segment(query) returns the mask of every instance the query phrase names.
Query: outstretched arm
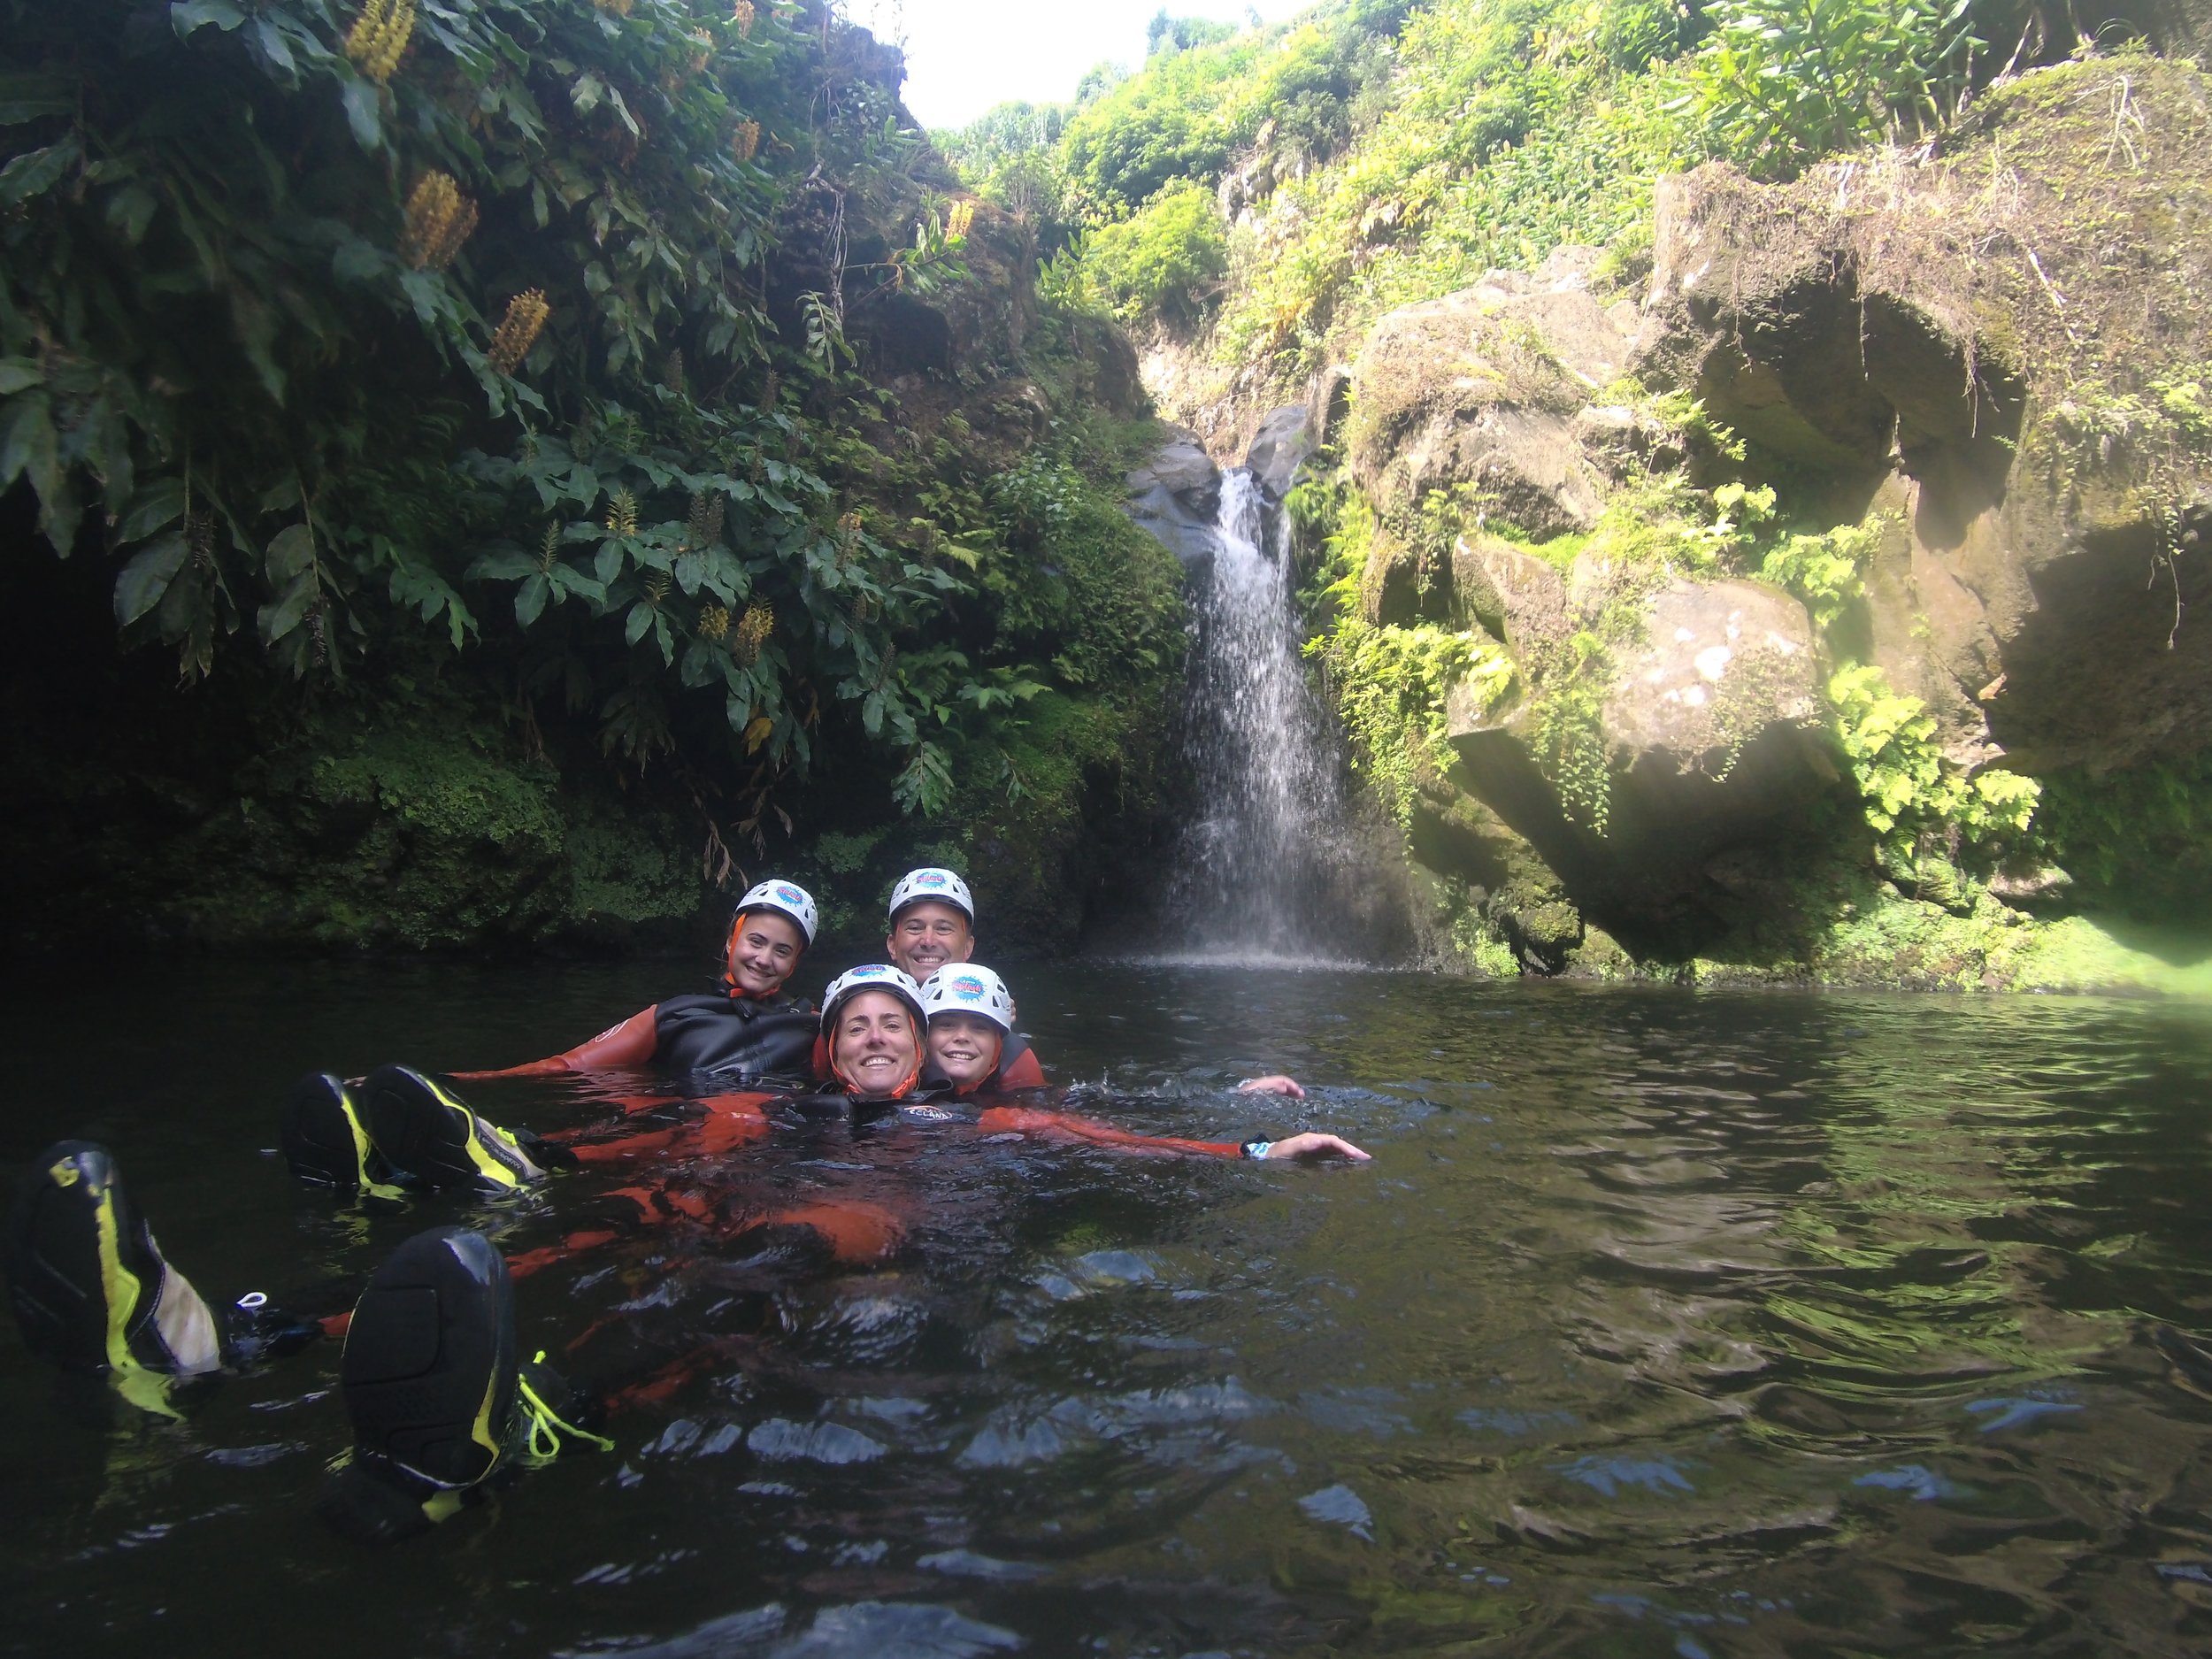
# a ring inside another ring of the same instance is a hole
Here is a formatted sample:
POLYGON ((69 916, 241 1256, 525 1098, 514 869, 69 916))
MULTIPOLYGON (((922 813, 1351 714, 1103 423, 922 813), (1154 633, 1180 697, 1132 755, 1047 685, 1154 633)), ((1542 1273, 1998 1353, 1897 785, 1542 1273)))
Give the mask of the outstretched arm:
POLYGON ((1172 1153, 1233 1158, 1242 1156, 1284 1159, 1340 1156, 1354 1161, 1368 1161, 1371 1155, 1334 1135, 1306 1132, 1278 1142, 1215 1142, 1171 1137, 1148 1136, 1073 1114, 1012 1107, 993 1107, 982 1112, 978 1127, 987 1133, 1014 1133, 1046 1139, 1080 1141, 1141 1153, 1172 1153))
POLYGON ((1279 1074, 1272 1074, 1247 1079, 1238 1086, 1238 1093, 1267 1093, 1296 1099, 1305 1099, 1306 1091, 1290 1076, 1279 1074))
POLYGON ((650 1062, 657 1049, 657 1008, 649 1008, 569 1050, 547 1058, 504 1069, 455 1072, 450 1075, 465 1081, 558 1075, 569 1072, 639 1066, 650 1062))

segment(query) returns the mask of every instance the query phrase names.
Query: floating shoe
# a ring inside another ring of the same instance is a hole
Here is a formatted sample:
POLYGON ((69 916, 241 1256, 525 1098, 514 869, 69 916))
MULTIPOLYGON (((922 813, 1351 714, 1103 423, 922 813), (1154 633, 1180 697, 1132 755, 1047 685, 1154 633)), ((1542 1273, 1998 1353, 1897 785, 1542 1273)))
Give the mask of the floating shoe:
POLYGON ((169 1415, 166 1379, 212 1371, 220 1364, 220 1348, 213 1317, 188 1281, 167 1264, 146 1225, 134 1214, 110 1155, 95 1143, 64 1141, 41 1153, 19 1195, 10 1225, 5 1266, 11 1301, 27 1345, 69 1371, 108 1371, 124 1397, 144 1409, 169 1415))
POLYGON ((398 1198, 402 1190, 391 1183, 394 1172, 373 1143, 353 1097, 342 1079, 326 1072, 303 1077, 289 1093, 280 1115, 280 1142, 291 1172, 300 1179, 349 1193, 365 1193, 379 1198, 398 1198))
POLYGON ((612 1443, 573 1422, 580 1411, 565 1384, 544 1366, 542 1352, 528 1363, 518 1363, 511 1282, 504 1261, 482 1234, 464 1228, 441 1228, 420 1233, 403 1243, 373 1276, 355 1309, 341 1363, 341 1389, 355 1432, 358 1463, 420 1503, 431 1521, 451 1512, 450 1495, 478 1485, 506 1462, 531 1467, 552 1460, 572 1436, 606 1448, 612 1443))
POLYGON ((434 1188, 467 1187, 494 1193, 512 1190, 544 1179, 547 1164, 572 1160, 572 1156, 528 1135, 519 1136, 485 1121, 456 1095, 426 1076, 403 1066, 387 1065, 372 1073, 361 1087, 359 1116, 375 1148, 391 1164, 434 1188))
POLYGON ((400 1246, 373 1275, 355 1309, 340 1363, 341 1391, 363 1460, 428 1493, 465 1488, 481 1481, 501 1463, 519 1393, 513 1296, 505 1263, 482 1234, 465 1228, 439 1228, 416 1235, 400 1246))

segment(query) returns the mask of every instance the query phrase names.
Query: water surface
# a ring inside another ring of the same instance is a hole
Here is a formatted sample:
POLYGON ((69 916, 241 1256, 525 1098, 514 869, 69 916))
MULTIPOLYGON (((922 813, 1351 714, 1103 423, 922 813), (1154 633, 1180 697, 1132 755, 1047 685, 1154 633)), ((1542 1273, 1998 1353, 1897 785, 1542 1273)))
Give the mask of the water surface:
MULTIPOLYGON (((176 1425, 97 1413, 0 1333, 0 1642, 9 1653, 219 1652, 282 1633, 334 1658, 357 1654, 2193 1654, 2212 1646, 2212 1400, 2153 1342, 2161 1324, 2212 1338, 2211 1015, 2183 1005, 1487 986, 1404 976, 1087 965, 1018 973, 1024 1022, 1053 1075, 1085 1084, 1088 1110, 1148 1131, 1226 1138, 1312 1124, 1368 1145, 1372 1166, 1299 1170, 978 1141, 788 1137, 687 1179, 795 1197, 880 1179, 911 1210, 917 1248, 888 1271, 824 1276, 673 1229, 567 1261, 519 1286, 524 1339, 583 1378, 674 1382, 614 1420, 615 1453, 566 1456, 416 1543, 367 1552, 324 1532, 311 1506, 345 1434, 329 1347, 206 1389, 176 1425), (1302 1111, 1232 1096, 1225 1085, 1258 1069, 1289 1069, 1319 1087, 1302 1111)), ((16 1000, 5 1017, 16 1086, 0 1141, 12 1176, 50 1138, 88 1133, 111 1143, 170 1255, 213 1296, 346 1285, 418 1225, 466 1217, 526 1249, 606 1214, 603 1177, 573 1177, 502 1207, 446 1200, 365 1216, 294 1187, 273 1156, 272 1102, 300 1070, 507 1063, 576 1041, 693 977, 649 963, 616 968, 219 968, 16 1000)), ((480 1094, 493 1115, 552 1128, 603 1110, 572 1084, 511 1084, 480 1094)))

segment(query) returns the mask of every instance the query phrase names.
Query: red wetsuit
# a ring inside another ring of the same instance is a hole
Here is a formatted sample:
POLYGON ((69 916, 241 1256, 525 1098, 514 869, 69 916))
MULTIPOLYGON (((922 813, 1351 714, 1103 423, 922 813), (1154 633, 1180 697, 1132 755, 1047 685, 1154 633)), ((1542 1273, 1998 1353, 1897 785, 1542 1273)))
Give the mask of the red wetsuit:
POLYGON ((549 1076, 572 1072, 648 1066, 684 1073, 723 1073, 803 1084, 820 1074, 813 1068, 818 1019, 815 1012, 793 998, 759 1000, 726 993, 682 995, 661 1002, 562 1054, 506 1069, 453 1073, 462 1080, 549 1076))
MULTIPOLYGON (((695 1181, 673 1175, 617 1189, 611 1195, 631 1202, 647 1224, 689 1221, 726 1237, 771 1225, 800 1225, 818 1233, 841 1263, 861 1264, 881 1261, 897 1248, 908 1228, 901 1213, 908 1209, 863 1169, 846 1190, 821 1202, 793 1209, 764 1209, 733 1204, 695 1181)), ((773 1129, 770 1109, 793 1097, 750 1092, 715 1095, 693 1102, 699 1111, 665 1127, 608 1133, 620 1124, 557 1137, 583 1165, 615 1168, 723 1156, 766 1137, 773 1129)), ((926 1100, 885 1104, 885 1117, 906 1124, 970 1126, 984 1137, 1013 1134, 1065 1144, 1095 1145, 1144 1155, 1240 1157, 1243 1143, 1146 1135, 1073 1113, 1019 1106, 988 1106, 980 1110, 926 1100)), ((613 1241, 619 1233, 596 1228, 571 1234, 562 1243, 510 1258, 518 1273, 533 1272, 572 1253, 613 1241)), ((631 1117, 678 1103, 665 1099, 637 1102, 631 1117)))

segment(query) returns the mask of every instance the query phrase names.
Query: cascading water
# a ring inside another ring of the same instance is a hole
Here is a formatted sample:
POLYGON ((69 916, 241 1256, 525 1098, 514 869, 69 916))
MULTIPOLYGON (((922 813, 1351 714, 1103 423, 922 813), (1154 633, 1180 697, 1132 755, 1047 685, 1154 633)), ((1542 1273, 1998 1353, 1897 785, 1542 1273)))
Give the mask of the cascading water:
POLYGON ((1184 832, 1169 899, 1168 936, 1180 951, 1210 957, 1310 965, 1319 960, 1377 960, 1403 950, 1403 903, 1395 856, 1383 855, 1352 807, 1344 777, 1341 734, 1312 691, 1301 664, 1286 527, 1249 470, 1236 469, 1223 475, 1210 574, 1197 603, 1197 633, 1184 716, 1185 754, 1197 792, 1198 810, 1184 832))

